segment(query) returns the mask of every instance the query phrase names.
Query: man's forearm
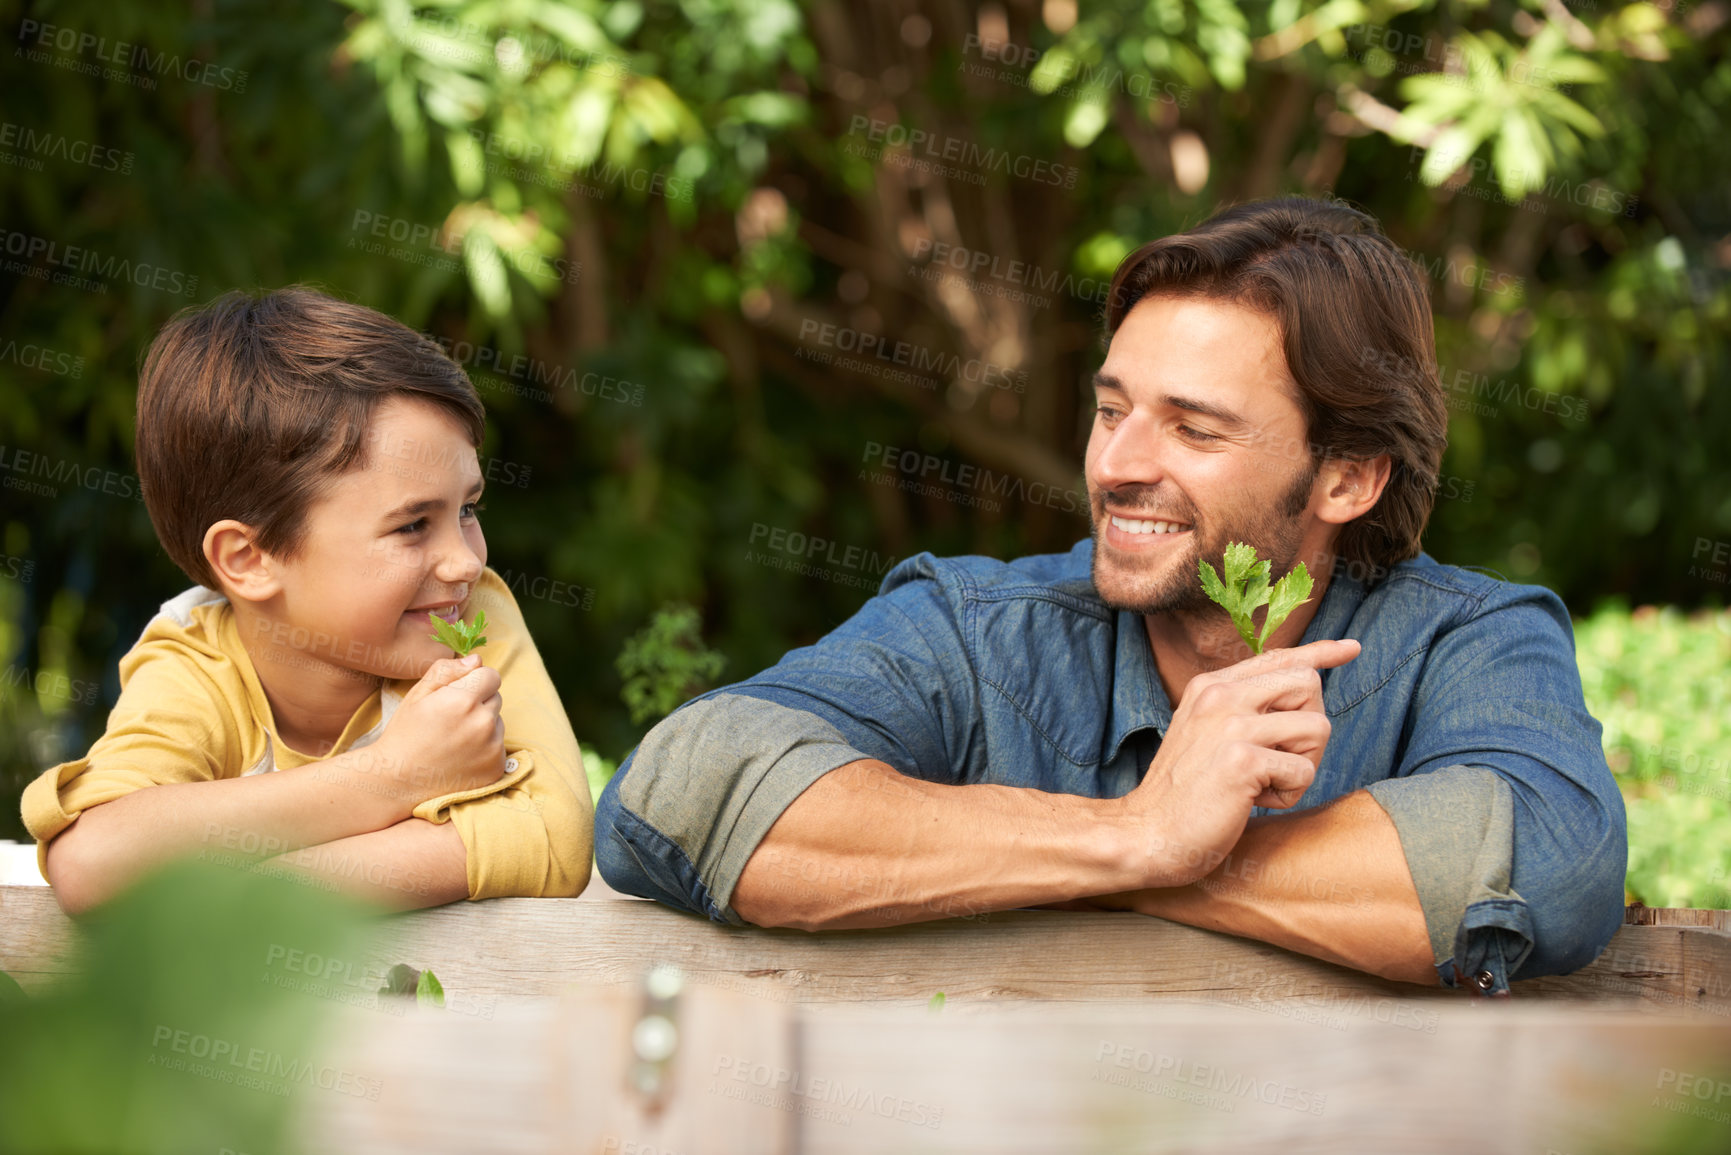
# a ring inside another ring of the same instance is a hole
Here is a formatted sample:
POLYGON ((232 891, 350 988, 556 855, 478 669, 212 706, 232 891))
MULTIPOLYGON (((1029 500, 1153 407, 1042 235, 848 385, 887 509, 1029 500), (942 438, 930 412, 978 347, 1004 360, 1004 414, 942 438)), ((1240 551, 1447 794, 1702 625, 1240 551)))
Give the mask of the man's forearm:
POLYGON ((418 909, 463 900, 469 896, 466 849, 453 822, 438 824, 412 817, 387 828, 297 850, 272 859, 258 867, 262 873, 283 873, 322 888, 340 892, 396 910, 418 909))
POLYGON ((1104 895, 1070 906, 1129 910, 1258 940, 1391 979, 1427 985, 1438 984, 1422 909, 1393 822, 1368 794, 1360 790, 1326 805, 1294 814, 1254 818, 1226 860, 1205 877, 1187 886, 1104 895))
POLYGON ((730 905, 743 918, 757 925, 831 929, 883 926, 1022 907, 1135 885, 1140 830, 1118 800, 1103 800, 997 785, 941 785, 903 776, 881 762, 860 760, 822 776, 786 809, 754 852, 734 889, 730 905))

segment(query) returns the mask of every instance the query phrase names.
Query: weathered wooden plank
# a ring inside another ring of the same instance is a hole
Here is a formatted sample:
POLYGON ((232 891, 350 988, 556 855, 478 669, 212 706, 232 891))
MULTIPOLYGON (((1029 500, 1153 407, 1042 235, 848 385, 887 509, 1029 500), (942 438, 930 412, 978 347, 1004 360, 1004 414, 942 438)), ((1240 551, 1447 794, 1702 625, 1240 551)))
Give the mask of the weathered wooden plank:
MULTIPOLYGON (((783 1001, 818 1002, 874 1001, 922 1006, 939 990, 953 1003, 1010 999, 1138 1002, 1157 997, 1235 1003, 1298 1021, 1340 1025, 1349 1016, 1412 1020, 1463 994, 1396 984, 1258 943, 1128 913, 1023 911, 881 929, 819 933, 728 927, 640 900, 508 899, 446 907, 392 918, 371 964, 406 963, 435 970, 458 1007, 480 1016, 504 1001, 554 994, 569 983, 629 983, 657 962, 677 965, 697 984, 783 1001)), ((1626 1002, 1654 1010, 1708 1012, 1731 1020, 1731 934, 1702 927, 1629 926, 1620 931, 1599 961, 1574 975, 1517 983, 1520 1000, 1566 998, 1626 1002)), ((61 957, 70 941, 69 924, 44 888, 0 888, 0 965, 29 989, 68 965, 61 957)))
POLYGON ((666 1153, 798 1150, 802 1152, 1087 1152, 1400 1153, 1631 1150, 1631 1136, 1650 1138, 1676 1113, 1718 1110, 1698 1089, 1715 1091, 1731 1059, 1731 1037, 1718 1024, 1537 1005, 1442 1006, 1430 1030, 1410 1030, 1358 1021, 1342 1032, 1223 1007, 1013 1003, 978 1008, 973 1014, 818 1004, 754 1004, 770 1030, 742 1029, 753 1009, 733 993, 698 987, 684 998, 679 1082, 657 1121, 632 1106, 620 1036, 634 1005, 628 988, 605 988, 517 1004, 490 1021, 424 1012, 405 1022, 352 1012, 327 1061, 382 1081, 378 1103, 327 1096, 307 1105, 305 1150, 375 1153, 464 1151, 666 1153), (777 1043, 791 1014, 796 1042, 790 1051, 777 1043), (573 1085, 593 1091, 588 1100, 560 1095, 573 1085), (608 1114, 609 1096, 628 1105, 608 1114))
POLYGON ((38 988, 65 970, 67 957, 75 938, 74 925, 60 909, 50 889, 39 886, 0 886, 0 969, 13 977, 27 992, 38 988))
POLYGON ((565 982, 630 982, 656 961, 678 965, 696 982, 774 999, 808 1001, 890 1000, 922 1006, 940 989, 951 999, 1136 999, 1159 995, 1200 996, 1231 991, 1253 999, 1316 996, 1426 994, 1268 946, 1132 914, 1038 911, 1007 912, 972 919, 823 933, 728 927, 652 904, 620 902, 568 907, 569 914, 551 918, 542 903, 498 902, 481 909, 448 909, 397 921, 386 952, 473 986, 477 991, 516 996, 553 993, 565 982), (1282 983, 1269 985, 1270 970, 1281 972, 1282 983))
MULTIPOLYGON (((1111 1151, 1377 1152, 1630 1150, 1630 1145, 1599 1142, 1624 1131, 1627 1115, 1665 1069, 1707 1073, 1731 1056, 1725 1034, 1715 1026, 1595 1017, 1532 1005, 1485 1017, 1472 1007, 1439 1007, 1435 1033, 1356 1022, 1343 1033, 1211 1007, 1185 1009, 1167 1004, 1153 1007, 1072 1007, 1060 1013, 1034 1005, 1008 1006, 978 1026, 820 1006, 803 1010, 802 1056, 812 1072, 823 1071, 894 1095, 921 1094, 942 1117, 944 1151, 1111 1151)), ((802 1150, 838 1153, 908 1148, 909 1127, 879 1111, 856 1111, 845 1121, 816 1118, 801 1132, 802 1150)))
POLYGON ((1669 908, 1653 908, 1634 904, 1625 909, 1625 923, 1629 925, 1660 926, 1702 926, 1724 931, 1731 931, 1731 911, 1711 909, 1669 908))
POLYGON ((794 1117, 766 1113, 747 1095, 711 1094, 713 1056, 742 1052, 781 1072, 795 1067, 792 1008, 714 989, 679 998, 674 1018, 676 1045, 657 1090, 645 1094, 633 1078, 633 1030, 644 1016, 645 1004, 632 987, 591 987, 553 999, 522 1001, 490 1019, 421 1010, 397 1018, 353 1010, 342 1014, 326 1061, 378 1081, 378 1100, 322 1095, 302 1120, 301 1150, 404 1155, 470 1155, 477 1151, 530 1155, 535 1152, 720 1153, 724 1155, 779 1155, 794 1150, 794 1117), (451 1029, 460 1021, 473 1029, 451 1029))
MULTIPOLYGON (((880 929, 820 933, 725 927, 653 904, 616 902, 570 907, 569 916, 546 913, 545 900, 511 900, 398 919, 387 954, 418 966, 430 966, 448 982, 487 997, 506 998, 554 993, 565 982, 629 982, 657 961, 679 965, 694 982, 781 1000, 902 1002, 922 1006, 940 989, 952 1001, 1015 999, 1135 1001, 1161 997, 1237 1003, 1321 1022, 1349 1013, 1411 1017, 1415 1010, 1396 1011, 1397 1000, 1427 1003, 1464 997, 1460 993, 1393 983, 1263 944, 1132 914, 1028 911, 880 929)), ((1518 997, 1633 1001, 1661 1010, 1703 1010, 1731 1016, 1731 935, 1699 928, 1625 927, 1599 962, 1574 975, 1517 984, 1518 997)))
POLYGON ((1517 985, 1516 990, 1522 996, 1575 998, 1602 1002, 1633 1001, 1656 1011, 1678 1011, 1709 1015, 1731 1026, 1731 933, 1692 926, 1624 926, 1593 965, 1567 976, 1546 977, 1517 985))

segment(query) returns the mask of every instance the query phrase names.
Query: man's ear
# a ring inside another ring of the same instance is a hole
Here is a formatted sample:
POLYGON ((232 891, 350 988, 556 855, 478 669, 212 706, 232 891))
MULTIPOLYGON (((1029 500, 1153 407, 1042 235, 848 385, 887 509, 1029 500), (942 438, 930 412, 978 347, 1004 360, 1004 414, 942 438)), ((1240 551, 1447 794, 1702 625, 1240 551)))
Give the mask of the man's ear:
POLYGON ((1343 525, 1367 512, 1376 504, 1392 473, 1390 455, 1383 454, 1366 460, 1327 458, 1320 466, 1318 479, 1323 497, 1316 514, 1322 521, 1343 525))
POLYGON ((282 587, 274 558, 258 547, 254 528, 233 519, 226 519, 213 524, 207 529, 202 545, 204 556, 228 596, 251 602, 262 602, 276 595, 282 587))

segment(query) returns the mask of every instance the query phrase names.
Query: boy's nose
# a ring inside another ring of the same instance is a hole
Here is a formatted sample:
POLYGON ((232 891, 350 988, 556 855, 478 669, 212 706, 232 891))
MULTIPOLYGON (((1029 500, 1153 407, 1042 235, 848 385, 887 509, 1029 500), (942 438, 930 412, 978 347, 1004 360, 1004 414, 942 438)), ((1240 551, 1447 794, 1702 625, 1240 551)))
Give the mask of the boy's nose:
POLYGON ((434 569, 434 576, 443 582, 450 584, 472 585, 481 576, 485 562, 471 549, 464 544, 443 553, 434 569))

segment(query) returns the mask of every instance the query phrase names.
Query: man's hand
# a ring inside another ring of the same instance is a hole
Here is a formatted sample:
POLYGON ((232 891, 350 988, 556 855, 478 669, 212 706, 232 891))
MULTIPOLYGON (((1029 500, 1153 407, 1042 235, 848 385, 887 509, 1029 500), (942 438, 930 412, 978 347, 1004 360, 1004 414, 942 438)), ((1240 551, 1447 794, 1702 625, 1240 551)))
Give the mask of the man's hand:
POLYGON ((1287 809, 1304 794, 1319 765, 1332 727, 1323 709, 1319 669, 1341 666, 1359 655, 1359 643, 1349 640, 1317 642, 1258 655, 1221 670, 1198 675, 1189 682, 1157 754, 1142 781, 1124 800, 1133 813, 1144 820, 1147 837, 1144 887, 1173 887, 1194 882, 1216 868, 1242 836, 1253 806, 1287 809))
POLYGON ((437 661, 407 694, 377 744, 388 772, 402 783, 411 812, 415 804, 428 798, 488 785, 504 775, 505 760, 500 673, 481 664, 479 655, 437 661))

